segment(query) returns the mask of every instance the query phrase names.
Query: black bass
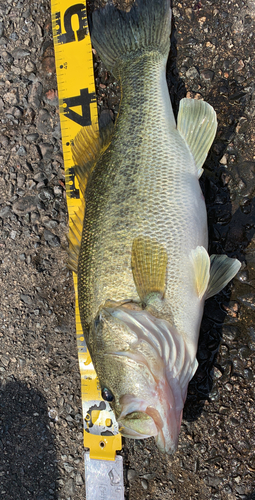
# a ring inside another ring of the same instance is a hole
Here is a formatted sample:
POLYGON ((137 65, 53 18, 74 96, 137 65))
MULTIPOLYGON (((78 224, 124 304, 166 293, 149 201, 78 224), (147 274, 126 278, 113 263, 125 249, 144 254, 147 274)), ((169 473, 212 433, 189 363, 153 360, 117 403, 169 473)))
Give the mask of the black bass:
POLYGON ((101 385, 103 398, 112 403, 122 436, 140 439, 155 436, 159 450, 172 454, 176 449, 188 384, 197 369, 196 353, 204 300, 221 290, 237 273, 241 263, 224 255, 209 257, 207 252, 208 238, 206 207, 199 183, 203 164, 215 136, 217 125, 216 114, 211 106, 200 100, 182 99, 176 124, 169 96, 165 75, 166 63, 170 47, 170 28, 171 14, 169 0, 137 0, 129 12, 120 11, 111 4, 92 14, 91 36, 93 45, 107 68, 118 78, 121 86, 121 101, 119 115, 112 130, 104 130, 100 135, 94 130, 83 128, 74 141, 73 150, 76 173, 85 202, 83 211, 77 214, 75 231, 78 244, 70 247, 71 258, 70 267, 78 273, 78 294, 80 314, 85 338, 101 385))

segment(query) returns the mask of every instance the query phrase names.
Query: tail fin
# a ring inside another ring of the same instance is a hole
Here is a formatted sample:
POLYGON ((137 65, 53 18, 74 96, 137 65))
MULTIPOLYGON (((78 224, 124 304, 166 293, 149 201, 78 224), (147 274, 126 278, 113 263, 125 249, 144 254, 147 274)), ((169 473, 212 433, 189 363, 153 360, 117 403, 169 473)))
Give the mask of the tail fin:
POLYGON ((109 4, 104 8, 93 12, 90 25, 92 44, 108 69, 118 75, 118 67, 121 62, 138 56, 137 54, 153 51, 158 52, 167 57, 170 46, 171 18, 170 0, 136 0, 129 12, 121 11, 111 4, 109 4))

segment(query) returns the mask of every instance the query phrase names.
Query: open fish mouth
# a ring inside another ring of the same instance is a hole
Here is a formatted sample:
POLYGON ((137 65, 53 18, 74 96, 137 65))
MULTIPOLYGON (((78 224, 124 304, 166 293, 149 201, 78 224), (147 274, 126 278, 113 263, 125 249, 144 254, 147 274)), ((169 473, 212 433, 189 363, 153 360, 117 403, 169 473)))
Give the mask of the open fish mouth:
POLYGON ((158 432, 158 429, 153 418, 145 412, 137 411, 139 412, 133 412, 128 414, 124 417, 120 418, 118 421, 119 426, 119 430, 124 437, 136 439, 143 439, 154 436, 157 436, 158 432))
POLYGON ((130 395, 126 395, 122 398, 122 402, 125 401, 121 414, 118 419, 119 431, 125 437, 135 439, 144 439, 150 437, 155 437, 157 445, 162 452, 170 454, 174 453, 176 450, 178 442, 178 437, 180 429, 182 417, 182 410, 178 411, 174 408, 168 408, 162 417, 159 410, 149 405, 148 402, 141 400, 130 395))

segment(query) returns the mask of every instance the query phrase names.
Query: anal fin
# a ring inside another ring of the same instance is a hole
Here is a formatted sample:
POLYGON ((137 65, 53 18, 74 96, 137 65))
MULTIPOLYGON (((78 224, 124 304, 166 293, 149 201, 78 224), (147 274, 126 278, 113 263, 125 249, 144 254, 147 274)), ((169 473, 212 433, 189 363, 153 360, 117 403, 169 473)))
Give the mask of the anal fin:
POLYGON ((155 239, 146 236, 136 237, 133 243, 132 250, 131 264, 134 280, 137 290, 139 296, 144 303, 146 303, 146 299, 153 294, 159 295, 163 298, 166 282, 166 268, 168 259, 166 249, 155 239))
POLYGON ((210 267, 210 278, 205 297, 206 299, 216 294, 222 290, 234 277, 240 269, 241 264, 239 260, 231 258, 225 255, 214 255, 214 254, 210 256, 211 269, 210 267))

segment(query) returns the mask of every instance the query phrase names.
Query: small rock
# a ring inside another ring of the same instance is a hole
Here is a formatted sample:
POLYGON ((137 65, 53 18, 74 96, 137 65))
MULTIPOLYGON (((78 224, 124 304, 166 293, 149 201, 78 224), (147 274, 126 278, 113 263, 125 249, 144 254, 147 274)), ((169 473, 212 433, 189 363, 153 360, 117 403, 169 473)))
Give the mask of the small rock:
POLYGON ((1 54, 2 59, 5 63, 12 64, 14 60, 11 54, 6 51, 2 51, 2 56, 1 54))
POLYGON ((54 188, 53 188, 55 196, 62 196, 63 192, 63 189, 59 186, 54 186, 54 188))
POLYGON ((39 137, 39 134, 37 133, 30 133, 32 134, 28 134, 26 137, 27 141, 31 143, 35 142, 39 137))
POLYGON ((53 151, 53 145, 48 143, 44 143, 39 145, 40 149, 43 159, 50 159, 52 155, 53 151))
POLYGON ((39 82, 37 81, 33 83, 30 90, 28 99, 28 103, 35 108, 39 108, 40 106, 41 99, 42 93, 42 84, 39 82))
POLYGON ((142 479, 141 482, 141 484, 144 490, 147 490, 148 488, 148 482, 144 479, 142 479))
POLYGON ((28 305, 31 305, 32 304, 32 300, 30 295, 22 294, 21 293, 20 298, 21 300, 28 305))
POLYGON ((202 70, 200 74, 202 79, 206 81, 212 81, 214 77, 214 71, 213 71, 209 69, 204 69, 206 70, 202 70))
POLYGON ((0 21, 0 37, 2 37, 4 32, 4 26, 3 21, 0 21))
POLYGON ((59 246, 60 244, 60 239, 49 230, 47 229, 45 229, 44 232, 44 237, 46 241, 47 241, 50 246, 55 247, 59 246))
POLYGON ((49 57, 45 57, 42 62, 42 68, 44 72, 45 72, 47 76, 50 76, 55 73, 56 69, 55 68, 55 58, 52 56, 47 56, 49 57))
POLYGON ((220 164, 225 165, 227 165, 227 156, 224 154, 221 159, 220 162, 220 164))
POLYGON ((21 188, 23 187, 26 180, 26 176, 23 174, 18 174, 17 179, 17 185, 20 189, 21 188))
POLYGON ((8 103, 10 105, 14 105, 14 106, 18 104, 17 92, 16 89, 14 89, 11 91, 6 93, 3 97, 4 101, 8 103))
POLYGON ((23 215, 24 213, 28 213, 33 211, 36 210, 37 206, 37 201, 36 197, 30 196, 25 196, 14 203, 13 208, 13 212, 19 215, 23 215))
POLYGON ((45 109, 40 109, 39 112, 37 122, 37 128, 40 133, 45 134, 50 134, 52 129, 51 128, 50 120, 50 116, 47 110, 45 109))
POLYGON ((3 147, 7 147, 9 143, 9 139, 8 137, 4 135, 0 135, 0 143, 3 147))
POLYGON ((127 474, 127 479, 128 481, 132 481, 136 479, 137 477, 137 472, 133 469, 128 469, 127 474))
POLYGON ((24 146, 20 146, 17 152, 18 155, 21 156, 26 156, 27 153, 25 148, 24 146))
POLYGON ((26 57, 30 55, 30 51, 28 49, 24 49, 20 47, 18 47, 14 49, 13 53, 13 57, 16 59, 20 59, 26 57))
POLYGON ((25 69, 28 73, 33 72, 36 70, 36 66, 35 65, 32 61, 28 61, 28 62, 25 67, 25 69))
POLYGON ((44 101, 48 104, 52 106, 58 106, 58 94, 57 90, 51 89, 52 90, 48 90, 45 94, 44 101))
POLYGON ((190 68, 189 68, 186 73, 186 77, 192 79, 199 78, 199 74, 196 68, 194 66, 190 68))
POLYGON ((65 470, 69 473, 73 471, 74 469, 75 468, 68 463, 64 463, 63 466, 65 470))
POLYGON ((83 485, 84 482, 82 477, 80 473, 77 473, 75 480, 75 481, 78 486, 83 485))
POLYGON ((48 202, 54 198, 54 193, 52 189, 47 187, 44 187, 39 193, 38 195, 39 199, 43 202, 48 202))
POLYGON ((10 235, 11 239, 15 240, 13 239, 15 239, 17 235, 17 231, 13 230, 11 230, 10 235))
POLYGON ((71 497, 72 498, 74 498, 75 490, 74 482, 73 479, 69 479, 66 483, 65 488, 65 494, 71 497))
POLYGON ((0 208, 0 217, 3 218, 8 217, 10 214, 10 210, 11 212, 10 206, 3 206, 5 207, 0 208))

